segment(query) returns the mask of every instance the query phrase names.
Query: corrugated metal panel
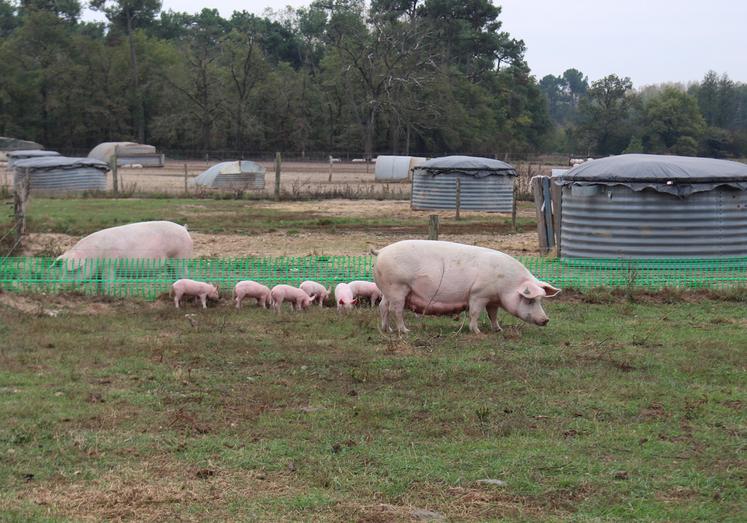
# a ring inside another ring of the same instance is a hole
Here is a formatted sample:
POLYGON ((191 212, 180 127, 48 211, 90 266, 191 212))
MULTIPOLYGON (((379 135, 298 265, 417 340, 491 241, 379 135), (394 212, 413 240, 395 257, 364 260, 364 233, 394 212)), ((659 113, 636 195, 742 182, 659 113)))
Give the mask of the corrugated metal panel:
POLYGON ((705 192, 699 192, 683 198, 650 190, 634 191, 625 186, 567 186, 563 187, 561 237, 561 253, 562 257, 581 258, 707 258, 747 256, 747 192, 724 187, 705 192))
POLYGON ((437 210, 445 210, 456 209, 456 181, 458 177, 461 181, 461 209, 494 212, 511 212, 513 208, 513 189, 514 177, 502 175, 488 176, 481 178, 458 174, 443 174, 435 176, 414 174, 411 195, 412 208, 420 210, 432 209, 437 210))
POLYGON ((82 167, 74 169, 57 169, 38 171, 30 171, 30 188, 32 192, 65 192, 88 191, 103 191, 107 189, 107 180, 106 173, 99 169, 86 167, 82 167))
POLYGON ((379 155, 376 160, 374 173, 376 181, 383 182, 396 182, 408 180, 410 175, 412 168, 425 162, 427 160, 422 157, 400 156, 379 155))
POLYGON ((242 173, 222 173, 217 175, 211 186, 212 188, 227 189, 262 190, 265 188, 265 173, 244 172, 242 173))

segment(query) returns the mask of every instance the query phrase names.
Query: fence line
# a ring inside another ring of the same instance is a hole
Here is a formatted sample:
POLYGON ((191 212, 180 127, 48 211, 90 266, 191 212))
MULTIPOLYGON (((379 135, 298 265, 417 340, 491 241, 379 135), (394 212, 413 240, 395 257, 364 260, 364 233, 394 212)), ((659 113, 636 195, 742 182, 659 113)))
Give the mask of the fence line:
MULTIPOLYGON (((53 258, 33 258, 15 257, 0 260, 0 289, 5 291, 58 293, 71 291, 87 294, 101 294, 120 297, 135 297, 151 300, 168 291, 174 280, 185 277, 218 284, 226 293, 240 280, 251 279, 272 286, 281 283, 296 285, 308 279, 332 286, 340 282, 355 280, 372 280, 373 256, 319 256, 308 257, 167 260, 135 259, 126 260, 104 259, 56 262, 53 258)), ((553 259, 538 257, 518 257, 536 277, 562 288, 584 290, 600 287, 619 287, 657 289, 665 287, 723 289, 747 285, 747 258, 725 259, 620 260, 606 259, 553 259)))

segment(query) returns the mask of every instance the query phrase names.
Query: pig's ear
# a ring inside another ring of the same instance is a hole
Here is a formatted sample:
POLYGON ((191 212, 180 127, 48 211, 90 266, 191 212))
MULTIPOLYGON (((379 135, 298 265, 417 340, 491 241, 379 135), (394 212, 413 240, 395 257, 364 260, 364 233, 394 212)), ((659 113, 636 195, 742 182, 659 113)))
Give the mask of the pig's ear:
POLYGON ((555 287, 545 282, 540 281, 539 284, 542 287, 546 294, 546 297, 550 298, 555 296, 561 292, 561 289, 555 287))
POLYGON ((520 285, 518 291, 521 296, 527 299, 534 299, 540 297, 545 296, 545 291, 538 283, 531 281, 526 281, 520 285))

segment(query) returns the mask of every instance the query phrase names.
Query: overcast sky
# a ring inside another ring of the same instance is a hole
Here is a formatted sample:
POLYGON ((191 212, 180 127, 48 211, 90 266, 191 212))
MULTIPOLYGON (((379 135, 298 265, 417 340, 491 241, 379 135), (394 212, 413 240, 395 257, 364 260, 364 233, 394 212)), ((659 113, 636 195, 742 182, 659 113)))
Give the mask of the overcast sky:
MULTIPOLYGON (((744 36, 747 31, 747 0, 493 0, 503 7, 503 28, 516 38, 524 39, 527 49, 526 58, 533 73, 538 79, 547 74, 559 74, 568 68, 574 67, 587 74, 592 81, 611 73, 630 77, 636 86, 665 82, 687 82, 701 79, 709 69, 728 74, 732 79, 747 82, 747 55, 744 36)), ((267 7, 277 10, 289 5, 296 7, 309 4, 307 0, 164 0, 164 9, 195 12, 206 6, 217 8, 223 16, 229 16, 235 10, 245 10, 261 15, 267 7)))

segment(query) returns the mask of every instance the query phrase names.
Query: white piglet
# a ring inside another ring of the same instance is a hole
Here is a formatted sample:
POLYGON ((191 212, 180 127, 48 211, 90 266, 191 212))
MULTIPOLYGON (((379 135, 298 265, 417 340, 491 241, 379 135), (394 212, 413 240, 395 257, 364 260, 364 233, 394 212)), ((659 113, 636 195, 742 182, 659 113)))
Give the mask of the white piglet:
POLYGON ((208 283, 187 279, 180 279, 172 284, 172 292, 174 296, 174 302, 177 309, 180 305, 181 298, 185 296, 190 296, 199 297, 201 303, 203 308, 207 308, 206 302, 208 298, 219 300, 219 290, 217 286, 208 283))

